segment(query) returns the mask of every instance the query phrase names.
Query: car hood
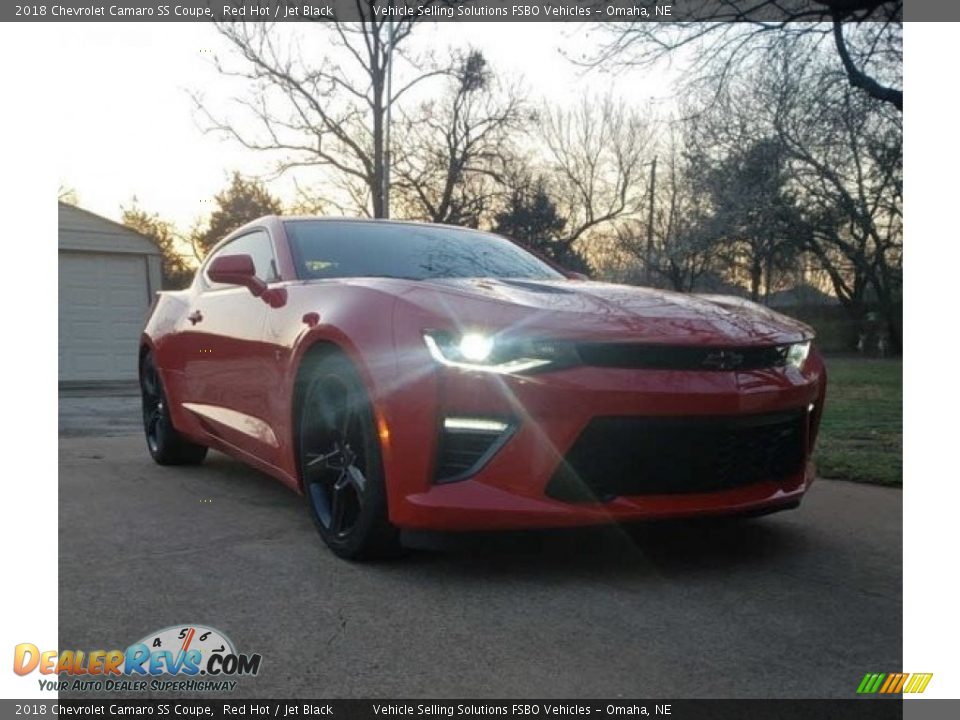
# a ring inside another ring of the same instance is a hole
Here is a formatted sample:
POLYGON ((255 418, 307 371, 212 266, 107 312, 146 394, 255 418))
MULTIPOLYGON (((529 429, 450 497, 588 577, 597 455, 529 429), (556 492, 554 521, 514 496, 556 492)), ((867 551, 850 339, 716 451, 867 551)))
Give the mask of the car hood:
POLYGON ((401 297, 432 316, 445 315, 457 326, 468 326, 497 331, 523 331, 560 338, 683 344, 706 344, 741 346, 795 342, 812 337, 813 333, 808 326, 756 304, 735 297, 691 295, 639 287, 598 282, 564 280, 548 281, 481 279, 435 279, 408 283, 401 297))

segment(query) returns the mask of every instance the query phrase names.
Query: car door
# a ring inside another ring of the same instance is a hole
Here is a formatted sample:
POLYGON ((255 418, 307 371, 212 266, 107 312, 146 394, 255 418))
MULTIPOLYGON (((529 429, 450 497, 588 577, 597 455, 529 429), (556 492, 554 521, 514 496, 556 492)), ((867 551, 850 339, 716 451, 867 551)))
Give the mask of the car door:
POLYGON ((273 353, 262 338, 268 304, 244 287, 215 283, 208 278, 206 271, 213 259, 220 256, 246 254, 252 257, 258 278, 267 283, 277 280, 277 263, 272 240, 266 229, 253 229, 222 246, 205 261, 188 311, 184 342, 187 364, 184 369, 186 389, 184 407, 198 417, 205 429, 236 448, 272 464, 276 459, 278 443, 267 412, 271 388, 267 379, 272 369, 273 353))

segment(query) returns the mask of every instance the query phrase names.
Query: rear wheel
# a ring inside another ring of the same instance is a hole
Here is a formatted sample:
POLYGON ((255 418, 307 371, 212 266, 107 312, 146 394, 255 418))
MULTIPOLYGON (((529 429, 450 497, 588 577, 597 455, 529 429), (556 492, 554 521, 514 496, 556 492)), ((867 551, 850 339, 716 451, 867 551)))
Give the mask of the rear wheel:
POLYGON ((170 419, 167 398, 152 353, 148 352, 141 361, 140 378, 144 430, 148 449, 155 462, 162 465, 185 465, 201 463, 207 454, 207 447, 190 442, 175 429, 170 419))
POLYGON ((372 409, 362 382, 350 362, 343 355, 331 353, 319 360, 313 368, 304 391, 299 420, 299 462, 306 501, 313 521, 320 535, 334 553, 346 559, 364 559, 396 555, 400 549, 398 530, 388 521, 386 491, 378 438, 372 409))

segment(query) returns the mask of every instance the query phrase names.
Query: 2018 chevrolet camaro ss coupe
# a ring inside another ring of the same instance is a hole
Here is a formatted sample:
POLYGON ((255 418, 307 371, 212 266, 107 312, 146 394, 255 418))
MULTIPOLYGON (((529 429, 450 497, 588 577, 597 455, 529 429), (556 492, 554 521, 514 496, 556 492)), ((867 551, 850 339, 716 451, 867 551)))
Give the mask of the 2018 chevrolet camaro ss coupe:
POLYGON ((796 506, 814 478, 810 461, 824 402, 826 375, 808 326, 736 298, 685 295, 573 278, 505 238, 462 228, 398 222, 266 217, 233 232, 208 255, 189 289, 159 293, 142 336, 140 372, 145 433, 151 457, 165 465, 200 463, 211 446, 266 472, 302 494, 321 537, 336 554, 353 559, 388 553, 398 547, 399 529, 470 530, 569 526, 659 518, 767 512, 796 506))

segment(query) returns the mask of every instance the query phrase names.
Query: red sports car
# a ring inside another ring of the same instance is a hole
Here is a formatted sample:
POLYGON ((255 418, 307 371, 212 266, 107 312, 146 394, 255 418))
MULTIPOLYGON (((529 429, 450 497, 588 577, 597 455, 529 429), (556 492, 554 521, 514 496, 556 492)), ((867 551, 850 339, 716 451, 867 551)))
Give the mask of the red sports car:
POLYGON ((161 465, 200 463, 211 446, 262 470, 302 493, 321 537, 338 556, 355 558, 392 552, 399 546, 399 528, 458 530, 554 527, 671 517, 759 513, 795 507, 814 478, 810 461, 824 402, 826 375, 809 327, 749 302, 727 297, 696 296, 584 280, 559 269, 501 236, 455 227, 384 221, 265 217, 232 233, 209 254, 188 290, 159 293, 143 334, 140 361, 144 427, 150 454, 161 465))

